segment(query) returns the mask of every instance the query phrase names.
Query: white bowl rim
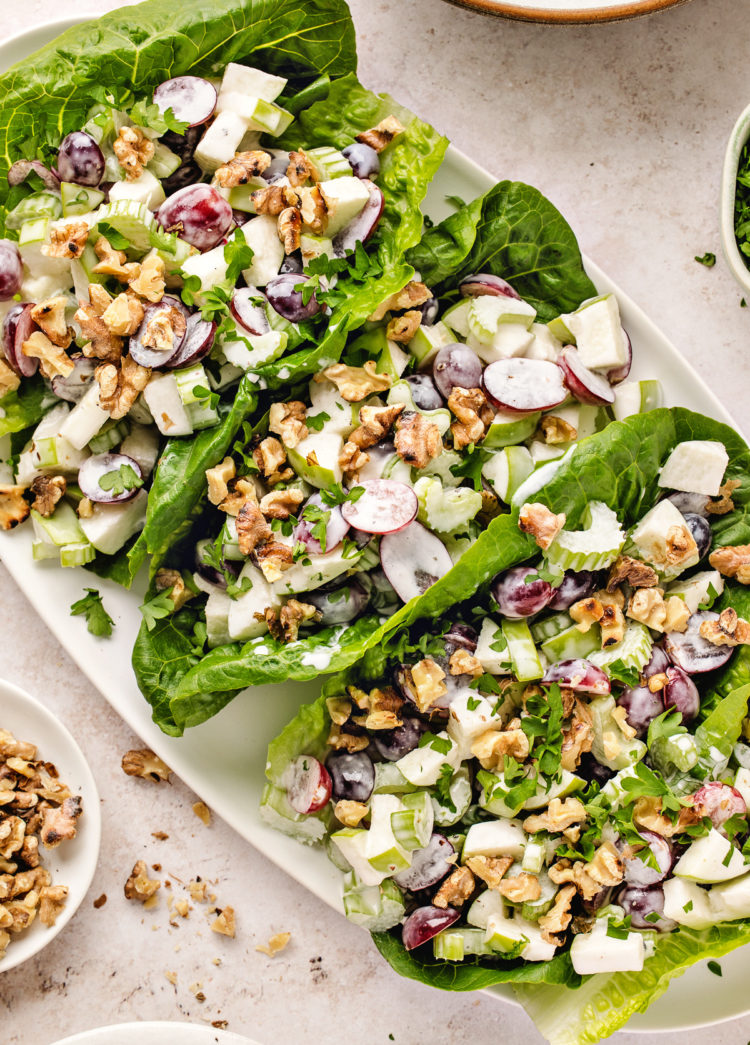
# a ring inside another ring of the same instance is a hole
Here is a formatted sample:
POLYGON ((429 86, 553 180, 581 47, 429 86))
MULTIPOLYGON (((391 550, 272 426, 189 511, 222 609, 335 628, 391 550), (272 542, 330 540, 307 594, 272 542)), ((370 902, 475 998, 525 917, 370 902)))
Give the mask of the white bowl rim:
POLYGON ((750 135, 750 104, 741 113, 737 119, 728 140, 722 172, 720 196, 720 233, 723 252, 728 265, 734 277, 746 292, 750 293, 750 258, 745 259, 737 245, 735 234, 734 213, 737 174, 740 155, 750 135))

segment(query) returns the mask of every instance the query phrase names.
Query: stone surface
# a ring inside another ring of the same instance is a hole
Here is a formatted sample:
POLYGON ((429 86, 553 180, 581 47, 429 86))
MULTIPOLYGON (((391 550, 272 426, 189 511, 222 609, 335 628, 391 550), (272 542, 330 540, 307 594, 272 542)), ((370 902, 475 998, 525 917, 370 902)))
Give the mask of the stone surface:
MULTIPOLYGON (((721 260, 717 222, 718 188, 725 143, 736 116, 748 101, 736 71, 746 64, 747 18, 745 6, 733 0, 697 0, 648 19, 596 27, 559 28, 485 19, 433 0, 353 0, 363 78, 372 88, 388 89, 451 137, 455 144, 497 175, 535 183, 566 213, 584 249, 661 326, 742 424, 750 374, 744 363, 750 313, 739 308, 741 293, 721 260), (717 253, 717 267, 708 270, 692 259, 708 250, 717 253)), ((368 940, 215 819, 207 829, 190 810, 195 798, 177 781, 158 787, 122 776, 118 760, 137 740, 80 673, 4 572, 0 570, 0 629, 5 650, 1 673, 43 699, 73 729, 101 787, 104 817, 102 857, 92 891, 70 927, 34 960, 3 977, 0 987, 0 1042, 4 1045, 44 1045, 85 1028, 137 1019, 227 1020, 230 1029, 263 1042, 343 1043, 538 1043, 541 1039, 521 1011, 484 996, 450 996, 399 980, 382 964, 368 940), (123 900, 122 886, 136 858, 160 865, 178 898, 180 885, 199 874, 212 882, 218 904, 233 904, 238 914, 238 937, 232 942, 210 932, 205 910, 196 904, 187 919, 170 926, 164 887, 156 909, 147 912, 123 900), (272 960, 254 948, 280 930, 293 933, 288 949, 272 960), (104 893, 108 902, 96 910, 92 901, 104 893), (165 842, 152 838, 155 830, 170 834, 165 842)), ((103 12, 119 5, 111 0, 26 0, 22 26, 16 4, 0 4, 0 38, 41 21, 83 9, 103 12)), ((714 1029, 660 1037, 662 1045, 735 1044, 750 1038, 750 1018, 714 1029)), ((622 1034, 622 1045, 645 1041, 622 1034)))

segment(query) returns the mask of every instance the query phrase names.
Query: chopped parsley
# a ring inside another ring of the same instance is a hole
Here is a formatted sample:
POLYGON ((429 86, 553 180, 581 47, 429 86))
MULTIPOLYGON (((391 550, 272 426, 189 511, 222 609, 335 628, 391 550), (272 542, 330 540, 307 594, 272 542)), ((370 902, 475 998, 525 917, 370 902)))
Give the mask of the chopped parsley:
POLYGON ((502 691, 500 686, 496 679, 491 674, 485 673, 480 676, 472 680, 469 687, 477 690, 482 693, 488 693, 494 695, 499 695, 502 691))
POLYGON ((254 251, 246 242, 245 234, 239 226, 235 231, 234 235, 224 246, 224 259, 228 266, 226 280, 233 285, 237 283, 241 273, 251 265, 254 255, 254 251))
POLYGON ((160 136, 164 135, 168 130, 182 135, 188 127, 188 123, 177 119, 171 107, 163 111, 154 103, 150 103, 145 98, 139 100, 130 108, 129 115, 135 125, 155 131, 160 136))
POLYGON ((118 496, 128 491, 136 489, 143 485, 143 480, 129 464, 123 464, 116 469, 106 472, 99 478, 98 483, 101 489, 107 492, 111 492, 114 496, 118 496))
POLYGON ((113 249, 120 251, 126 251, 131 245, 130 241, 112 225, 107 222, 100 222, 98 225, 98 233, 107 239, 113 249))
POLYGON ((328 489, 319 491, 321 498, 325 504, 331 507, 343 504, 347 502, 356 503, 362 496, 365 492, 364 486, 355 486, 346 491, 341 484, 334 484, 328 489))
POLYGON ((723 975, 721 965, 716 961, 712 960, 707 962, 707 969, 715 975, 720 977, 723 975))
POLYGON ((199 385, 193 388, 193 396, 197 399, 202 400, 206 399, 211 409, 215 409, 218 405, 220 397, 217 392, 213 392, 208 388, 199 385))
POLYGON ((434 787, 435 792, 441 805, 450 811, 456 814, 457 810, 450 793, 450 789, 454 774, 453 768, 450 765, 446 764, 440 767, 440 775, 434 787))
POLYGON ((114 622, 103 606, 102 597, 99 591, 93 588, 86 588, 84 597, 73 603, 70 608, 70 615, 75 616, 82 615, 86 618, 87 629, 90 633, 98 637, 110 637, 113 630, 114 622))
POLYGON ((716 263, 716 255, 711 252, 707 252, 700 256, 695 256, 694 260, 699 263, 709 268, 713 267, 716 263))
POLYGON ((330 520, 332 513, 319 505, 309 504, 304 507, 302 514, 302 519, 313 524, 310 531, 313 538, 318 541, 323 552, 325 552, 327 547, 327 526, 330 520))
POLYGON ((142 604, 139 608, 147 628, 151 632, 155 627, 158 621, 171 615, 174 610, 174 604, 171 598, 171 589, 167 589, 142 604))
POLYGON ((480 706, 481 702, 480 698, 475 698, 470 696, 467 700, 467 709, 470 711, 474 711, 480 706))
POLYGON ((424 732, 420 738, 418 745, 420 748, 429 746, 440 753, 444 755, 450 752, 452 744, 449 738, 443 738, 429 732, 424 732))
POLYGON ((318 432, 321 431, 325 423, 330 420, 330 415, 323 411, 319 413, 305 418, 305 422, 308 428, 318 432))

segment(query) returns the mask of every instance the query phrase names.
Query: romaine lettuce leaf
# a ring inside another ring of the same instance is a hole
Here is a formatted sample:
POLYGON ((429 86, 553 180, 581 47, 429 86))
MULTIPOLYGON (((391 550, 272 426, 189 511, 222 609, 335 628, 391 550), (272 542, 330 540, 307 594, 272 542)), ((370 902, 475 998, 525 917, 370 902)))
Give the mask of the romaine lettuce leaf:
MULTIPOLYGON (((150 632, 144 622, 141 626, 134 647, 132 661, 135 675, 142 692, 152 707, 153 719, 165 733, 178 737, 182 732, 173 721, 169 709, 169 702, 176 683, 196 660, 194 630, 200 614, 189 604, 176 613, 157 621, 150 632)), ((217 702, 215 713, 222 708, 217 702)))
POLYGON ((3 396, 0 402, 0 437, 10 434, 21 432, 37 424, 50 404, 50 397, 40 376, 22 381, 18 389, 3 396))

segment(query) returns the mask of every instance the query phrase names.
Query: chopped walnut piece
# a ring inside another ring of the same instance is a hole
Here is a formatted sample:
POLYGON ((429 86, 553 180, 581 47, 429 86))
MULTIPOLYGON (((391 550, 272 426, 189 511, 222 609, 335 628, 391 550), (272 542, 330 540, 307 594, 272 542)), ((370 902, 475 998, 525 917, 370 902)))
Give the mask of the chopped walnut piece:
POLYGON ((275 610, 267 609, 266 616, 270 632, 278 641, 286 643, 296 641, 298 636, 300 627, 305 623, 319 620, 321 615, 319 610, 314 606, 301 602, 291 597, 276 615, 275 610))
POLYGON ((122 251, 116 250, 104 236, 100 236, 93 247, 100 260, 98 264, 93 267, 92 272, 99 275, 112 276, 122 282, 128 282, 137 276, 141 268, 140 263, 127 263, 127 255, 122 251))
POLYGON ((121 293, 111 302, 101 316, 101 321, 114 335, 123 336, 130 336, 137 331, 144 317, 144 307, 137 297, 127 293, 121 293))
POLYGON ((602 615, 599 620, 602 640, 602 648, 606 648, 622 640, 624 636, 626 624, 623 612, 624 597, 620 591, 610 593, 603 591, 598 591, 595 595, 602 607, 602 615))
POLYGON ((302 220, 300 210, 295 207, 287 207, 278 215, 278 236, 283 245, 286 255, 290 254, 299 249, 300 243, 302 220))
POLYGON ((403 720, 397 716, 404 702, 403 698, 391 687, 379 688, 375 687, 367 696, 363 706, 369 710, 364 723, 366 729, 373 730, 394 729, 403 725, 403 720))
POLYGON ((68 895, 68 888, 62 885, 54 886, 47 886, 42 888, 39 894, 40 900, 39 916, 42 924, 49 927, 55 924, 65 905, 68 895))
POLYGON ((750 544, 743 545, 727 546, 714 550, 709 556, 709 563, 723 575, 735 579, 742 584, 750 584, 750 544))
POLYGON ((227 906, 218 912, 218 916, 210 926, 212 932, 234 938, 235 936, 235 914, 234 910, 231 906, 227 906))
POLYGON ((571 605, 568 611, 571 617, 576 624, 577 630, 583 633, 587 633, 593 624, 599 622, 602 618, 604 609, 600 601, 594 597, 588 597, 577 602, 571 605))
POLYGON ((655 693, 664 689, 669 682, 669 679, 666 673, 657 673, 649 677, 647 681, 648 688, 650 692, 655 693))
POLYGON ((487 884, 490 889, 498 889, 505 874, 513 862, 512 857, 497 857, 475 856, 467 859, 466 864, 475 875, 487 884))
POLYGON ((120 419, 126 415, 150 380, 152 370, 140 366, 129 356, 124 356, 121 360, 119 369, 110 363, 97 367, 95 371, 95 377, 100 387, 100 406, 109 412, 112 419, 120 419))
POLYGON ((196 593, 189 588, 179 570, 168 568, 159 568, 156 573, 154 579, 157 592, 167 592, 175 612, 182 608, 187 602, 194 598, 196 593))
POLYGON ((284 571, 291 568, 294 563, 292 548, 288 545, 275 540, 270 540, 260 545, 255 549, 254 558, 265 578, 270 584, 280 579, 284 571))
POLYGON ((316 380, 328 379, 335 384, 342 398, 349 402, 358 402, 375 393, 387 390, 391 387, 392 381, 390 375, 376 373, 376 363, 371 360, 366 362, 363 367, 348 366, 342 363, 337 363, 324 370, 322 375, 316 375, 316 380))
POLYGON ((420 711, 424 713, 441 697, 447 693, 447 687, 444 681, 445 673, 433 659, 425 658, 412 666, 410 670, 414 689, 415 700, 420 711))
POLYGON ((154 156, 155 150, 154 144, 143 132, 139 127, 123 126, 120 131, 112 146, 114 153, 125 172, 127 181, 136 180, 141 177, 144 168, 154 156))
POLYGON ((343 697, 328 697, 326 701, 327 710, 332 722, 337 725, 342 725, 350 718, 352 710, 351 702, 347 699, 343 697))
POLYGON ((395 116, 389 115, 374 127, 357 135, 356 140, 372 148, 379 153, 392 143, 395 137, 403 133, 405 128, 395 116))
MULTIPOLYGON (((89 316, 101 317, 111 303, 113 298, 103 285, 91 283, 88 288, 90 307, 89 316)), ((81 300, 80 304, 82 308, 87 303, 81 300)))
POLYGON ((149 254, 138 267, 138 271, 129 278, 128 283, 132 292, 152 303, 157 303, 162 300, 165 290, 165 264, 162 258, 157 254, 149 254))
POLYGON ((51 257, 75 259, 80 257, 85 248, 89 232, 89 227, 84 221, 76 221, 60 226, 53 225, 50 229, 50 242, 42 246, 41 250, 42 254, 51 257))
POLYGON ((701 814, 692 806, 686 806, 681 809, 675 823, 661 812, 662 806, 660 797, 643 796, 638 798, 633 807, 633 823, 638 827, 650 830, 666 838, 670 838, 677 834, 683 832, 701 821, 701 814))
POLYGON ((157 351, 167 351, 172 349, 175 343, 184 336, 186 329, 186 321, 185 314, 175 306, 166 306, 154 311, 146 324, 141 340, 144 346, 151 348, 157 351))
POLYGON ((229 495, 228 483, 236 477, 236 467, 233 459, 227 456, 218 464, 212 468, 207 469, 205 473, 208 487, 208 499, 211 504, 218 506, 229 495))
POLYGON ((268 541, 272 538, 272 531, 258 504, 248 500, 242 506, 236 518, 237 535, 240 553, 245 556, 249 556, 262 543, 268 541))
POLYGON ((40 370, 44 376, 50 379, 58 376, 67 377, 74 369, 74 364, 63 349, 53 344, 45 334, 40 331, 34 331, 22 345, 22 351, 25 356, 39 359, 40 370))
POLYGON ((359 411, 359 420, 360 424, 348 437, 348 441, 354 444, 362 450, 368 449, 384 439, 404 409, 404 404, 395 404, 390 406, 362 406, 359 411))
POLYGON ((570 797, 562 800, 557 798, 551 800, 547 809, 544 813, 527 817, 523 823, 523 829, 528 833, 532 834, 544 830, 554 833, 562 830, 576 823, 583 822, 587 819, 586 809, 579 799, 570 797))
POLYGON ((344 476, 350 482, 356 482, 359 477, 359 471, 370 459, 369 453, 363 452, 354 442, 348 441, 344 445, 338 460, 344 476))
POLYGON ((471 754, 477 758, 484 769, 490 770, 501 768, 504 764, 506 757, 512 758, 518 762, 523 762, 529 755, 530 747, 528 738, 520 725, 520 719, 513 719, 503 731, 489 729, 474 739, 471 746, 471 754))
POLYGON ((9 393, 16 390, 20 385, 20 376, 2 359, 0 359, 0 399, 9 393))
POLYGON ((251 179, 260 176, 269 166, 271 162, 271 156, 263 150, 252 150, 238 153, 230 160, 216 169, 215 178, 218 185, 224 188, 231 188, 247 184, 251 179))
POLYGON ((73 318, 80 326, 83 336, 88 339, 88 343, 83 345, 82 352, 88 358, 93 358, 110 363, 118 363, 122 357, 123 343, 122 337, 114 333, 107 325, 98 313, 99 305, 81 303, 73 318))
POLYGON ((283 932, 271 936, 267 944, 257 944, 255 950, 265 954, 272 958, 282 951, 286 948, 291 938, 291 932, 283 932))
POLYGON ((327 741, 327 744, 335 750, 345 750, 350 753, 354 753, 366 749, 371 743, 370 737, 366 733, 356 734, 342 731, 338 725, 332 724, 327 741))
POLYGON ((129 877, 124 885, 124 894, 127 900, 135 900, 144 903, 153 897, 161 887, 161 881, 153 880, 148 877, 148 869, 145 861, 139 860, 135 864, 129 877))
POLYGON ((192 805, 192 810, 195 816, 206 826, 210 826, 211 820, 211 812, 207 805, 200 800, 192 805))
POLYGON ((304 187, 299 189, 300 199, 300 215, 303 225, 316 235, 320 235, 325 232, 328 222, 328 209, 326 201, 318 185, 311 187, 304 187))
POLYGON ((734 509, 735 505, 731 495, 741 484, 740 480, 728 480, 720 487, 719 494, 719 499, 714 501, 709 501, 706 505, 706 512, 710 515, 721 515, 726 514, 734 509))
POLYGON ((612 712, 612 717, 625 737, 632 740, 636 735, 636 730, 629 724, 627 717, 626 709, 621 706, 616 706, 612 712))
POLYGON ((228 490, 227 495, 218 505, 219 510, 235 518, 244 504, 248 501, 258 503, 255 485, 251 479, 242 476, 228 481, 228 490))
POLYGON ((289 164, 286 172, 286 176, 291 186, 296 187, 302 186, 307 180, 315 180, 314 168, 311 162, 305 153, 301 148, 299 151, 293 151, 289 153, 289 164))
POLYGON ((463 648, 459 648, 452 653, 449 662, 450 675, 458 675, 467 674, 477 677, 484 673, 481 662, 473 655, 463 648))
POLYGON ((269 431, 280 436, 285 446, 292 448, 296 447, 308 434, 308 428, 306 422, 306 407, 303 402, 294 400, 286 403, 276 402, 271 405, 269 413, 269 431))
POLYGON ((658 576, 655 570, 650 565, 628 556, 619 556, 610 569, 606 590, 610 593, 625 582, 634 588, 648 588, 655 587, 658 583, 658 576))
POLYGON ((522 871, 518 876, 511 878, 506 878, 501 881, 498 887, 500 894, 513 903, 520 903, 538 900, 541 895, 541 886, 537 876, 522 871))
POLYGON ((405 344, 412 340, 420 326, 423 316, 422 310, 416 310, 407 311, 390 319, 387 326, 386 335, 388 339, 401 344, 405 344))
POLYGON ((415 411, 407 411, 400 416, 396 424, 395 446, 397 454, 406 463, 418 469, 422 469, 443 452, 443 442, 439 427, 427 419, 422 413, 415 411))
POLYGON ((563 769, 574 772, 579 765, 582 755, 591 750, 594 734, 592 717, 587 705, 581 700, 574 696, 574 706, 570 723, 563 731, 563 738, 560 764, 563 769))
POLYGON ((574 885, 565 885, 556 894, 552 908, 544 915, 539 918, 538 924, 542 932, 542 937, 545 942, 558 946, 561 942, 559 935, 567 929, 570 923, 572 916, 570 908, 576 890, 574 885))
POLYGON ((663 632, 684 632, 687 628, 690 612, 683 600, 674 595, 664 600, 662 588, 640 588, 634 593, 629 602, 626 615, 646 625, 650 629, 663 632))
POLYGON ((381 303, 378 308, 367 318, 371 321, 377 322, 383 319, 388 311, 399 311, 407 309, 412 309, 427 302, 432 296, 432 292, 423 283, 412 280, 403 288, 381 303))
POLYGON ((147 748, 131 749, 122 756, 121 767, 124 773, 130 776, 135 776, 155 782, 168 782, 171 772, 169 768, 154 752, 147 748))
POLYGON ((485 395, 480 388, 465 389, 455 385, 448 399, 448 406, 458 420, 450 425, 455 449, 459 450, 482 440, 494 416, 494 412, 487 402, 485 395))
POLYGON ((294 515, 304 499, 302 491, 291 488, 273 491, 263 496, 260 501, 260 510, 267 519, 278 519, 285 520, 294 515))
POLYGON ((433 905, 440 908, 455 907, 461 907, 472 896, 475 886, 474 876, 469 866, 462 866, 455 869, 442 883, 432 901, 433 905))
POLYGON ((341 823, 348 827, 356 828, 367 815, 369 811, 368 807, 365 803, 349 800, 340 800, 334 804, 334 814, 341 823))
POLYGON ((541 419, 539 427, 544 442, 549 445, 554 445, 574 441, 577 437, 577 431, 575 427, 561 417, 551 414, 546 414, 541 419))
POLYGON ((700 625, 700 635, 709 642, 717 646, 733 647, 738 645, 750 643, 750 624, 744 619, 739 617, 733 608, 728 607, 722 611, 717 619, 703 620, 700 625))
POLYGON ((72 330, 68 327, 65 316, 68 299, 64 296, 60 295, 37 304, 31 310, 31 317, 53 344, 64 349, 69 346, 73 338, 72 330))
POLYGON ((273 216, 279 216, 286 208, 299 206, 299 194, 290 186, 284 186, 277 184, 273 184, 253 192, 251 199, 257 215, 263 214, 273 216))
POLYGON ((538 546, 544 550, 548 549, 565 525, 566 519, 565 513, 555 514, 546 506, 537 502, 525 503, 520 510, 518 526, 520 530, 533 536, 538 546))
POLYGON ((273 485, 281 479, 290 478, 292 473, 290 469, 281 470, 286 461, 286 452, 280 441, 274 437, 270 436, 263 439, 253 452, 253 458, 263 476, 268 480, 269 484, 273 485))
POLYGON ((75 838, 77 831, 76 822, 83 812, 82 801, 79 796, 72 796, 65 799, 59 807, 51 807, 45 811, 39 838, 46 849, 55 848, 63 841, 75 838))
POLYGON ((67 480, 62 476, 37 475, 31 483, 30 492, 34 497, 31 507, 45 518, 53 514, 55 507, 65 494, 67 487, 67 480))
POLYGON ((666 564, 671 565, 678 565, 697 555, 697 545, 688 527, 683 525, 676 525, 669 528, 666 539, 666 564))

